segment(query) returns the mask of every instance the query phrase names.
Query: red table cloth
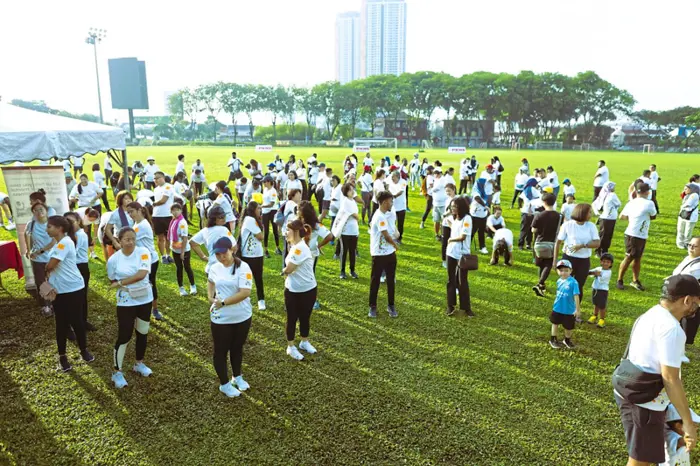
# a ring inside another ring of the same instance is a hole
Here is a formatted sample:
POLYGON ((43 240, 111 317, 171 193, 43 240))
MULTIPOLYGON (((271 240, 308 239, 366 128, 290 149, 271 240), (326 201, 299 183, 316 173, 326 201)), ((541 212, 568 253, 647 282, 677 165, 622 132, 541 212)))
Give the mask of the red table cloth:
POLYGON ((0 273, 12 268, 17 271, 18 277, 20 280, 24 275, 23 266, 19 250, 16 243, 13 241, 0 241, 0 273))

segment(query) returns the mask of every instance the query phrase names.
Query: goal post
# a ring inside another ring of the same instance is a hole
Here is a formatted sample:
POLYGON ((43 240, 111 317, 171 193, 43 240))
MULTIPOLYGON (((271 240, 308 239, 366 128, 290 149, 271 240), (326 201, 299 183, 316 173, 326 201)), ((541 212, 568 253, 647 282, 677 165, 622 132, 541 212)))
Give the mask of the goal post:
POLYGON ((433 147, 431 142, 427 140, 423 139, 425 140, 421 140, 421 148, 425 150, 426 149, 432 149, 433 147))
POLYGON ((536 141, 535 144, 535 149, 538 150, 562 150, 563 148, 563 142, 549 141, 536 141))
POLYGON ((356 139, 349 140, 353 145, 353 147, 358 147, 382 148, 380 147, 389 148, 398 149, 398 138, 382 138, 360 139, 356 139))
POLYGON ((654 152, 654 146, 651 144, 644 144, 643 147, 642 152, 645 153, 650 153, 654 152))

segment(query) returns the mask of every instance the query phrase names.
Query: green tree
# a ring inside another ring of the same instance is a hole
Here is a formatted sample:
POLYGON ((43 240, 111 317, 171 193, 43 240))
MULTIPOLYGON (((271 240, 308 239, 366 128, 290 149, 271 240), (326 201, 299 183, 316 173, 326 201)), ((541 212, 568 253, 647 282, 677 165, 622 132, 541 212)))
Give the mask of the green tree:
POLYGON ((221 105, 220 98, 222 87, 220 83, 213 84, 202 85, 195 89, 195 97, 199 104, 203 106, 203 108, 199 108, 200 113, 205 110, 208 112, 208 122, 210 117, 214 126, 213 137, 214 141, 216 141, 217 135, 217 126, 218 122, 216 119, 221 110, 221 105))
POLYGON ((308 88, 298 88, 298 96, 299 108, 304 114, 306 123, 305 136, 305 140, 308 142, 313 142, 316 122, 316 118, 322 114, 321 101, 319 94, 308 88))
POLYGON ((234 145, 237 141, 237 115, 243 111, 243 103, 242 103, 244 91, 244 87, 236 83, 221 83, 221 91, 220 100, 223 111, 230 115, 234 133, 234 145))
POLYGON ((247 115, 251 141, 254 141, 254 127, 252 113, 261 109, 261 107, 258 102, 258 91, 262 87, 250 84, 247 84, 241 87, 241 111, 247 115))
POLYGON ((320 115, 324 117, 329 139, 334 139, 335 133, 341 121, 342 115, 342 110, 340 106, 339 92, 340 84, 334 80, 316 85, 312 88, 312 92, 316 95, 319 102, 320 115))

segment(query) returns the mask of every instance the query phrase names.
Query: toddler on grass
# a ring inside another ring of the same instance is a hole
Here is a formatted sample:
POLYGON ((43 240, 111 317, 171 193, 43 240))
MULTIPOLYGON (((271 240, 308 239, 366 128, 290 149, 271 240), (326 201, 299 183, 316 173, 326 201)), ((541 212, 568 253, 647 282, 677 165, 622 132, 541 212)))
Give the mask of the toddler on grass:
POLYGON ((607 308, 607 303, 609 288, 609 283, 613 273, 611 269, 614 259, 611 253, 603 253, 600 259, 600 266, 589 271, 589 274, 595 277, 592 289, 592 300, 594 307, 594 313, 588 320, 588 324, 596 324, 600 328, 604 328, 607 308))
POLYGON ((572 350, 575 346, 571 339, 572 333, 576 322, 575 318, 580 317, 580 303, 578 282, 571 276, 572 268, 570 261, 566 260, 561 260, 556 264, 557 272, 560 278, 557 281, 557 293, 553 306, 553 310, 550 315, 551 329, 551 337, 549 341, 550 346, 555 349, 561 349, 563 346, 572 350), (563 325, 565 337, 563 342, 559 342, 557 338, 559 325, 563 325))

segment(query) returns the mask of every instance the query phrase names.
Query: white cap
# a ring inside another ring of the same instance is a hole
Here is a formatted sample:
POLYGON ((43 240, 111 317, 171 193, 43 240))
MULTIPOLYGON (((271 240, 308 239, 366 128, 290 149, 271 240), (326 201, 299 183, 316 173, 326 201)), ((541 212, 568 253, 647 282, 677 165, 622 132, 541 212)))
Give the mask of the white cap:
POLYGON ((147 159, 147 161, 155 161, 155 158, 151 156, 150 155, 147 159))

